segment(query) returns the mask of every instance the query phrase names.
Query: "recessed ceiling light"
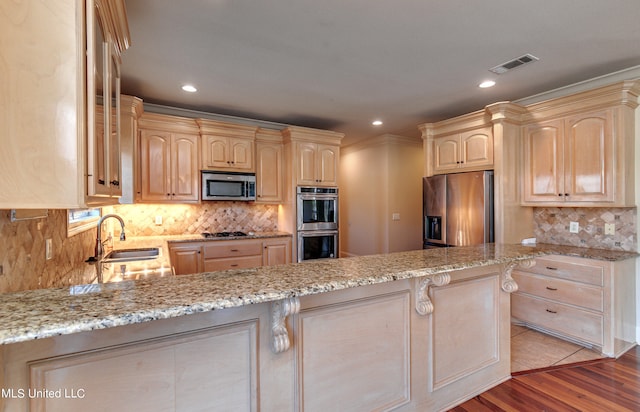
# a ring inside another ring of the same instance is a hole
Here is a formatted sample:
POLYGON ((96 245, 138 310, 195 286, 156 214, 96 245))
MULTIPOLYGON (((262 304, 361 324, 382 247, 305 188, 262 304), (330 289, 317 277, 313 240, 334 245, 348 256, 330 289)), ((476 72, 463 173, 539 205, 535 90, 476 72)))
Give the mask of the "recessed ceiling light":
POLYGON ((384 123, 380 120, 374 120, 373 122, 372 120, 372 125, 375 126, 380 126, 384 123))
POLYGON ((192 85, 187 84, 182 86, 182 90, 187 92, 191 92, 192 93, 197 91, 197 89, 192 85))
POLYGON ((479 85, 480 88, 488 88, 492 87, 496 84, 495 81, 489 80, 485 81, 484 81, 481 83, 479 85))

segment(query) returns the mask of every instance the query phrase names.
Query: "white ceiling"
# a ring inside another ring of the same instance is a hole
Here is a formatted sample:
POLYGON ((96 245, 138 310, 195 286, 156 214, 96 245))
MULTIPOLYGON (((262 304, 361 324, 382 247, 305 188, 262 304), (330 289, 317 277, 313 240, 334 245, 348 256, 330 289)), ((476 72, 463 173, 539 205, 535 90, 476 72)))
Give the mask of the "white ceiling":
POLYGON ((418 137, 417 125, 474 111, 496 101, 511 101, 640 64, 640 0, 625 0, 379 0, 126 0, 132 46, 123 56, 122 92, 143 98, 147 102, 208 112, 345 132, 347 143, 387 133, 418 137), (530 52, 541 60, 497 76, 487 69, 530 52), (485 79, 495 79, 498 85, 488 90, 476 86, 485 79), (179 88, 187 82, 196 85, 198 92, 190 95, 179 88), (374 128, 370 122, 379 117, 385 125, 374 128))

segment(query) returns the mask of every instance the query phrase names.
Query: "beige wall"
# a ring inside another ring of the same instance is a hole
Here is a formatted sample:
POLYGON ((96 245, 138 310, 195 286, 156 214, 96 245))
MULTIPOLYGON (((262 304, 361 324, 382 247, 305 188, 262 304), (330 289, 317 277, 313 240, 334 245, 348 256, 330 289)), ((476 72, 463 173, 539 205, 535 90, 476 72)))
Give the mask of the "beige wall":
POLYGON ((361 255, 418 249, 422 247, 422 172, 423 168, 422 145, 421 140, 391 135, 383 135, 366 142, 366 146, 362 143, 341 148, 340 182, 340 244, 341 256, 361 255), (400 220, 391 220, 394 213, 400 213, 400 220))

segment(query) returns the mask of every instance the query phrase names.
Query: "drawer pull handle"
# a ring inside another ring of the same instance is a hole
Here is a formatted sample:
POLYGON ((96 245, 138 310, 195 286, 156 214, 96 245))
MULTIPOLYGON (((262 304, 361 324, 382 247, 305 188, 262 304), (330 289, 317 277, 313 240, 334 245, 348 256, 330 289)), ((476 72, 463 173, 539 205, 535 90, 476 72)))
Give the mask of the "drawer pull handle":
POLYGON ((546 269, 551 270, 559 270, 557 269, 559 268, 555 267, 546 266, 546 269))
POLYGON ((557 288, 555 288, 547 286, 546 289, 552 291, 557 291, 557 288))
POLYGON ((551 310, 547 309, 545 310, 549 313, 555 314, 558 312, 556 311, 551 310))
POLYGON ((237 264, 232 264, 229 266, 233 267, 237 267, 239 265, 237 264))
POLYGON ((238 249, 232 249, 229 251, 234 252, 238 252, 238 249))

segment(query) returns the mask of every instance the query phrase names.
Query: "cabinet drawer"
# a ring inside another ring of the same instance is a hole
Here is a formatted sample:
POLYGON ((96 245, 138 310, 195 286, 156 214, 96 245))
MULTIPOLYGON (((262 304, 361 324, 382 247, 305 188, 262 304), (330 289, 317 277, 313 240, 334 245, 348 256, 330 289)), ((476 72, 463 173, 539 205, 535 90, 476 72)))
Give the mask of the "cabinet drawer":
POLYGON ((232 269, 240 269, 257 267, 262 266, 262 255, 258 256, 250 256, 235 258, 228 258, 210 259, 204 261, 204 271, 206 272, 223 270, 232 269))
POLYGON ((592 264, 583 264, 544 258, 537 258, 535 266, 528 270, 530 272, 563 279, 576 281, 599 286, 603 286, 604 268, 600 266, 595 266, 592 264))
POLYGON ((514 272, 512 277, 517 281, 519 291, 525 293, 557 301, 561 303, 574 305, 601 312, 603 311, 603 291, 601 287, 550 277, 521 272, 514 272))
POLYGON ((204 259, 236 257, 258 255, 262 256, 262 242, 258 241, 220 241, 213 244, 204 245, 204 259))
POLYGON ((512 294, 512 317, 519 320, 551 330, 573 338, 600 346, 603 344, 603 316, 592 312, 519 293, 512 294))

